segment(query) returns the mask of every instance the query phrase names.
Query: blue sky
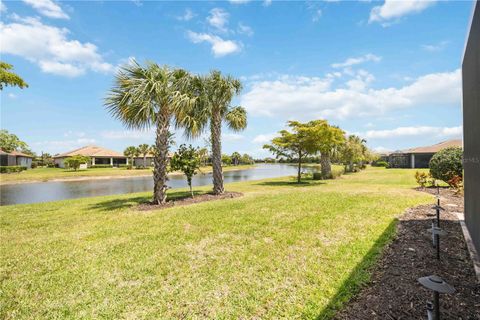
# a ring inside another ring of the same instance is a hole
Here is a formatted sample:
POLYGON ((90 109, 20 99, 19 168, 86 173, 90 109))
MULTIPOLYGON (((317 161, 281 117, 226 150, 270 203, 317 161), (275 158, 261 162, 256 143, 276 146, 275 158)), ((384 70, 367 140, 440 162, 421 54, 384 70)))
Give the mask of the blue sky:
MULTIPOLYGON (((366 139, 370 147, 379 151, 400 149, 431 144, 448 139, 461 137, 461 62, 472 6, 471 1, 401 1, 369 2, 312 1, 308 2, 244 1, 217 2, 89 1, 55 2, 50 0, 1 1, 0 46, 1 60, 11 63, 30 85, 29 89, 7 88, 1 92, 1 127, 16 134, 38 152, 58 153, 89 144, 94 144, 121 151, 127 146, 153 142, 153 131, 128 131, 108 114, 103 106, 103 100, 113 81, 114 74, 118 66, 134 58, 141 62, 147 60, 187 69, 194 73, 205 73, 214 68, 242 79, 244 86, 241 95, 235 98, 234 104, 244 106, 248 111, 248 128, 239 134, 224 130, 223 147, 225 154, 240 150, 261 158, 269 154, 261 148, 289 119, 306 120, 322 118, 366 139)), ((184 141, 180 130, 175 134, 179 143, 184 141)), ((204 142, 200 139, 191 143, 202 146, 204 142)))

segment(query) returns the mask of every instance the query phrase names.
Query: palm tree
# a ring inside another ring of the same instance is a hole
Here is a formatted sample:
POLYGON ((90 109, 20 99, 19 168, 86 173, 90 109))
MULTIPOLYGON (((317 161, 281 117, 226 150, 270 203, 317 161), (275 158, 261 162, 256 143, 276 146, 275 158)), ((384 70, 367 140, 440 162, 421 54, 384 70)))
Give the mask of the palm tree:
POLYGON ((233 131, 240 131, 247 127, 247 119, 246 110, 241 106, 233 107, 230 105, 232 98, 241 92, 242 86, 240 81, 230 76, 223 76, 220 71, 212 71, 208 76, 202 77, 198 77, 192 82, 197 99, 193 111, 183 114, 181 118, 182 125, 187 128, 186 133, 189 136, 196 136, 203 132, 208 123, 210 126, 210 137, 212 157, 213 175, 213 194, 220 194, 224 193, 222 166, 221 137, 222 121, 233 131))
POLYGON ((142 144, 138 146, 138 153, 143 156, 143 165, 144 167, 148 167, 147 165, 147 161, 146 159, 147 155, 150 151, 150 146, 147 144, 142 144))
POLYGON ((233 152, 231 156, 234 167, 235 166, 239 165, 240 160, 241 156, 241 154, 237 152, 233 152))
POLYGON ((198 150, 198 152, 202 166, 206 166, 207 164, 209 153, 207 148, 202 148, 198 150))
MULTIPOLYGON (((154 182, 153 203, 162 204, 166 202, 166 192, 169 128, 172 121, 177 119, 176 115, 184 108, 190 108, 196 100, 188 94, 189 84, 192 78, 189 73, 181 69, 172 69, 167 66, 161 67, 155 63, 149 62, 143 67, 134 60, 119 69, 115 77, 115 83, 105 101, 105 106, 113 116, 123 122, 126 127, 132 129, 145 129, 155 126, 156 130, 154 166, 154 182)), ((175 125, 179 126, 179 122, 175 120, 175 125)))
POLYGON ((133 166, 134 162, 134 157, 136 157, 137 156, 139 152, 137 148, 133 146, 128 146, 124 151, 124 155, 128 158, 130 159, 130 166, 133 166))

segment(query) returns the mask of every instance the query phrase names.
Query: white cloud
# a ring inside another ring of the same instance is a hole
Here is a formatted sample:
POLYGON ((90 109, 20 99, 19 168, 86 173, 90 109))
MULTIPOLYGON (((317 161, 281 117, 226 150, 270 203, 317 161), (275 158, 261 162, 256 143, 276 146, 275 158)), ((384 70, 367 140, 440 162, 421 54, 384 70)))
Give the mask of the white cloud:
POLYGON ((343 62, 339 63, 333 63, 331 66, 334 68, 344 68, 349 67, 367 62, 377 62, 381 60, 381 56, 380 58, 379 56, 369 53, 362 56, 349 58, 343 62))
POLYGON ((2 43, 0 50, 2 54, 10 54, 20 56, 38 65, 45 72, 70 77, 78 76, 83 74, 88 70, 105 73, 113 71, 114 67, 110 64, 105 62, 94 44, 88 42, 84 43, 77 40, 68 40, 69 30, 65 28, 59 28, 44 24, 39 20, 35 18, 21 18, 16 15, 13 15, 14 22, 6 24, 0 21, 0 36, 2 43))
POLYGON ((222 134, 222 140, 226 142, 237 141, 243 140, 244 138, 244 136, 240 134, 232 133, 226 133, 222 134))
POLYGON ((262 144, 269 143, 272 139, 278 135, 277 133, 271 133, 267 134, 262 134, 255 136, 252 142, 258 144, 262 144))
POLYGON ((368 88, 368 84, 371 79, 369 74, 357 73, 357 78, 364 82, 361 86, 357 83, 348 82, 342 87, 332 88, 334 78, 282 76, 275 80, 257 81, 252 83, 249 90, 241 96, 241 103, 252 115, 277 116, 287 118, 297 118, 307 119, 323 117, 336 118, 341 118, 365 116, 381 116, 388 111, 396 109, 429 106, 448 106, 455 105, 460 106, 461 100, 461 73, 458 69, 452 72, 437 73, 429 74, 419 77, 411 84, 398 88, 393 87, 382 89, 376 89, 368 88))
POLYGON ((155 137, 155 133, 153 129, 147 130, 116 130, 104 131, 100 133, 100 136, 105 139, 116 140, 150 140, 153 142, 155 137))
POLYGON ((7 7, 4 5, 3 1, 0 0, 0 13, 6 12, 7 11, 7 7))
POLYGON ((322 10, 320 9, 316 9, 313 14, 312 17, 312 21, 315 22, 319 21, 322 15, 322 10))
POLYGON ((51 0, 23 0, 23 2, 31 6, 41 14, 50 18, 65 19, 69 19, 69 17, 62 9, 57 3, 51 0))
POLYGON ((460 137, 463 131, 462 126, 448 127, 419 126, 410 126, 408 127, 399 127, 394 129, 382 130, 371 130, 367 131, 364 135, 366 138, 379 139, 402 137, 427 136, 433 136, 441 138, 452 137, 460 137))
POLYGON ((8 96, 10 99, 14 99, 17 98, 17 95, 13 94, 14 93, 9 93, 8 96))
POLYGON ((371 10, 370 15, 369 22, 382 22, 386 26, 388 21, 397 20, 403 16, 414 13, 417 13, 422 11, 435 3, 435 0, 385 0, 384 4, 380 6, 376 6, 371 10))
POLYGON ((267 7, 271 5, 272 4, 272 0, 264 0, 263 2, 263 6, 267 7))
POLYGON ((92 138, 76 138, 78 139, 56 140, 50 140, 35 142, 31 144, 34 150, 37 150, 39 154, 39 152, 45 152, 53 154, 61 153, 73 150, 87 145, 91 145, 96 143, 96 140, 92 138))
POLYGON ((229 13, 224 10, 220 8, 215 8, 211 10, 210 9, 210 14, 207 18, 207 22, 213 27, 222 32, 227 32, 228 30, 226 26, 227 26, 229 17, 229 13))
POLYGON ((184 13, 183 15, 177 17, 177 20, 184 21, 189 21, 195 17, 196 15, 191 9, 187 8, 184 13))
POLYGON ((379 153, 390 153, 391 151, 391 150, 382 146, 377 146, 379 147, 374 147, 373 150, 374 152, 379 153))
POLYGON ((143 4, 141 0, 131 0, 135 6, 136 5, 138 7, 142 6, 143 4))
POLYGON ((422 45, 422 49, 428 51, 433 52, 437 52, 442 50, 447 46, 449 42, 447 41, 442 41, 436 44, 432 44, 422 45))
POLYGON ((252 28, 251 27, 240 22, 238 25, 237 32, 240 34, 244 34, 248 36, 253 36, 254 32, 252 28))
POLYGON ((192 31, 188 31, 187 35, 190 40, 194 43, 199 43, 206 42, 211 44, 211 50, 215 57, 221 57, 230 54, 236 53, 241 51, 242 47, 241 43, 231 40, 225 40, 215 35, 204 33, 197 33, 192 31))
POLYGON ((245 4, 251 1, 252 0, 229 0, 230 3, 235 4, 245 4))

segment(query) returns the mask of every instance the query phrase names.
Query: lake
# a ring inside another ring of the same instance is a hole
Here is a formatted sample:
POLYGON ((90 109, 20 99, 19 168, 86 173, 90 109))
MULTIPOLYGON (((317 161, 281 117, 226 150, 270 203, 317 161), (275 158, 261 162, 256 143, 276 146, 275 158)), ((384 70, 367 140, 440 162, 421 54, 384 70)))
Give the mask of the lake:
MULTIPOLYGON (((20 184, 0 185, 0 205, 5 205, 34 203, 78 198, 149 191, 153 191, 153 177, 136 177, 73 181, 26 183, 20 184)), ((295 175, 297 170, 295 165, 283 164, 258 164, 254 168, 224 172, 224 183, 243 181, 256 180, 292 175, 295 175)), ((185 176, 181 175, 170 175, 167 185, 172 188, 180 188, 187 187, 185 176)), ((192 182, 193 186, 202 186, 212 184, 212 173, 199 174, 194 177, 192 182)), ((311 170, 309 167, 303 170, 311 170)))

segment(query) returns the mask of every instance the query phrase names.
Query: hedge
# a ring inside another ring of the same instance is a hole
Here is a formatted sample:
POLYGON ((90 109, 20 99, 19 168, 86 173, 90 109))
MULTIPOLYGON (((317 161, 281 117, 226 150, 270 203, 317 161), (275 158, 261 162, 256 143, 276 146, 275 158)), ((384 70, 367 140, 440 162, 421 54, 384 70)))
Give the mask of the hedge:
POLYGON ((97 165, 92 165, 88 167, 93 169, 97 168, 111 168, 114 166, 107 164, 99 164, 97 165))
POLYGON ((0 166, 0 173, 11 173, 20 172, 28 169, 24 166, 0 166))

